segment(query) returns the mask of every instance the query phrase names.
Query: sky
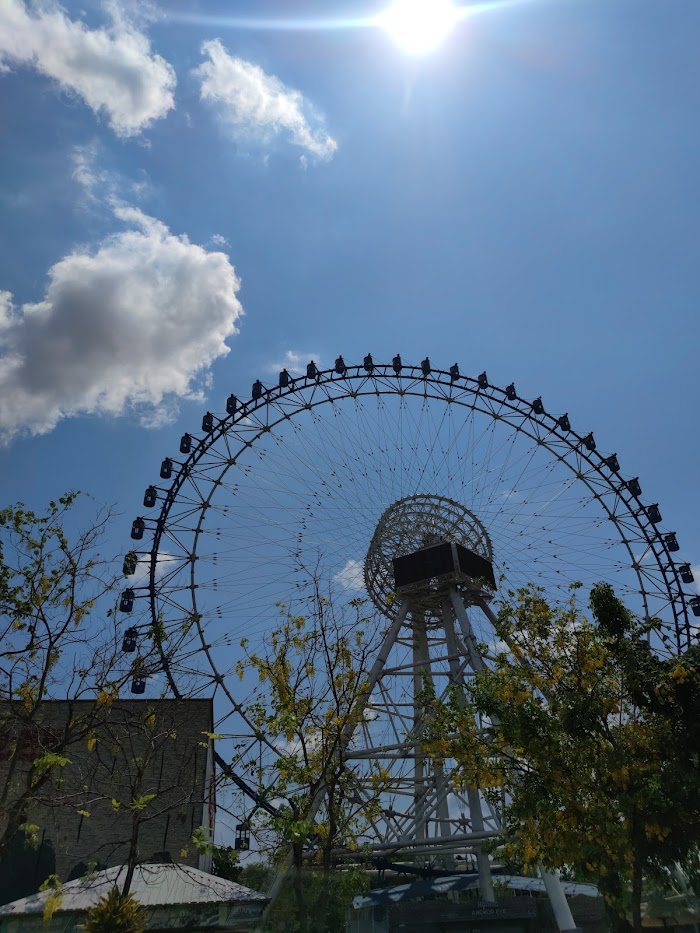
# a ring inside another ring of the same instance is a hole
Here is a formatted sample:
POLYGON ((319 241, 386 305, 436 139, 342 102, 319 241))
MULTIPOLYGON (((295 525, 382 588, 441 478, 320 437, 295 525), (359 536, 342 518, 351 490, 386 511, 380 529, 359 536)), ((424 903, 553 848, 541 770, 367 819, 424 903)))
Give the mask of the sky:
POLYGON ((382 2, 299 0, 35 3, 0 0, 0 201, 4 236, 0 260, 0 465, 3 505, 20 499, 36 508, 69 489, 80 489, 118 508, 114 542, 124 539, 164 455, 175 453, 181 433, 198 429, 203 410, 220 411, 229 392, 248 398, 253 380, 306 363, 394 356, 487 374, 494 384, 510 383, 587 430, 641 480, 647 500, 660 503, 665 528, 677 531, 684 559, 699 565, 697 430, 700 273, 699 5, 685 0, 531 0, 472 4, 442 43, 428 55, 409 55, 371 20, 383 11, 382 2))

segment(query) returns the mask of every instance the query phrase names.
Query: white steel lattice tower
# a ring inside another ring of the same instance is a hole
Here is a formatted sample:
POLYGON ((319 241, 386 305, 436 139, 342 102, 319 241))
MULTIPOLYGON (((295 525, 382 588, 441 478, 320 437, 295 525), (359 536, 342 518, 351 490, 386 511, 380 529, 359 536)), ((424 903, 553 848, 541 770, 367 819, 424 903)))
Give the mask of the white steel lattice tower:
MULTIPOLYGON (((489 856, 482 849, 483 842, 498 835, 500 824, 498 810, 475 785, 460 790, 453 786, 447 768, 424 755, 422 739, 431 715, 426 706, 426 688, 444 696, 450 688, 457 703, 464 698, 463 688, 468 677, 486 668, 485 653, 489 647, 478 644, 469 615, 482 612, 493 626, 495 618, 489 605, 496 591, 491 541, 485 527, 468 509, 442 496, 419 495, 398 500, 382 514, 373 537, 364 564, 365 585, 372 601, 387 620, 387 629, 371 673, 363 722, 348 743, 346 757, 360 775, 362 761, 381 762, 392 775, 387 803, 373 825, 372 850, 454 868, 456 858, 474 858, 478 870, 480 894, 485 901, 495 900, 489 856)), ((575 928, 557 875, 541 871, 561 929, 575 928)))
POLYGON ((392 775, 390 800, 374 827, 373 849, 428 860, 436 857, 446 868, 454 865, 455 857, 474 856, 478 864, 482 897, 493 900, 488 858, 481 850, 481 842, 498 834, 498 814, 475 787, 457 793, 442 765, 427 759, 421 747, 426 724, 425 690, 428 686, 443 695, 450 684, 460 688, 468 677, 485 666, 469 619, 468 608, 490 614, 489 603, 494 594, 491 541, 482 524, 466 508, 442 496, 420 495, 398 500, 381 516, 367 553, 364 570, 366 588, 374 604, 389 623, 371 678, 372 693, 363 722, 346 753, 349 761, 371 760, 381 762, 392 775))

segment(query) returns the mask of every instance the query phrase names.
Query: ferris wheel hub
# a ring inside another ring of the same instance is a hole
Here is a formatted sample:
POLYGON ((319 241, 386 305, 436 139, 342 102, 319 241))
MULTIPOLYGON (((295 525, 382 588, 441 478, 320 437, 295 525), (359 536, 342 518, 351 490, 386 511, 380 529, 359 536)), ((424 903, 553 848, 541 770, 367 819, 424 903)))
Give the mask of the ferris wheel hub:
POLYGON ((401 597, 408 598, 414 608, 426 612, 426 620, 441 617, 440 601, 449 586, 458 586, 465 591, 473 590, 479 599, 490 599, 495 588, 492 567, 493 553, 489 535, 481 521, 463 505, 446 497, 426 494, 406 497, 396 501, 381 516, 374 532, 364 563, 364 580, 367 591, 376 607, 387 617, 396 618, 401 597), (487 586, 474 582, 478 579, 487 581, 487 586))

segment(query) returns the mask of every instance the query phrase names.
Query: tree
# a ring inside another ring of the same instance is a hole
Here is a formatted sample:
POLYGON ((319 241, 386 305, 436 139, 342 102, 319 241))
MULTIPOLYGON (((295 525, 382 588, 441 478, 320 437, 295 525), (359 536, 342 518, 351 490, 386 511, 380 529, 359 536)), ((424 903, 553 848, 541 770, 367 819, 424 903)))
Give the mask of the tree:
POLYGON ((355 851, 362 833, 379 806, 379 798, 387 777, 379 765, 371 762, 362 778, 361 794, 357 774, 347 765, 346 751, 363 714, 368 672, 374 649, 373 639, 367 636, 363 600, 353 600, 345 607, 335 606, 315 587, 301 614, 280 603, 281 622, 260 650, 252 651, 245 639, 242 645, 245 656, 238 664, 239 677, 255 677, 260 687, 257 698, 244 713, 260 737, 266 751, 260 761, 249 763, 250 772, 266 795, 280 803, 275 818, 258 812, 250 825, 260 848, 278 861, 290 853, 296 888, 296 920, 301 930, 313 922, 304 916, 310 893, 301 871, 309 864, 319 866, 318 885, 326 894, 318 899, 327 909, 316 916, 321 929, 332 929, 329 918, 334 909, 330 873, 339 859, 338 850, 355 851))
POLYGON ((119 880, 120 893, 125 896, 130 892, 136 866, 145 859, 152 859, 156 851, 179 840, 176 851, 159 853, 157 860, 185 861, 190 856, 210 848, 208 828, 199 825, 208 791, 204 778, 202 749, 207 753, 210 742, 207 733, 197 734, 197 741, 179 741, 181 730, 191 733, 198 716, 189 717, 187 704, 173 700, 129 704, 115 700, 97 731, 89 737, 86 749, 74 755, 72 780, 76 806, 80 806, 87 823, 97 820, 98 828, 83 829, 83 835, 90 830, 90 851, 99 861, 125 865, 126 870, 119 880), (197 818, 194 836, 190 825, 197 818))
MULTIPOLYGON (((113 597, 119 582, 115 563, 99 553, 113 513, 106 509, 86 516, 76 494, 68 494, 39 515, 18 504, 0 511, 0 861, 4 856, 3 880, 12 873, 6 862, 29 843, 37 843, 42 830, 61 838, 63 862, 122 861, 127 867, 121 894, 127 894, 145 835, 151 850, 162 848, 169 815, 173 816, 169 837, 182 816, 184 846, 194 846, 187 807, 197 798, 203 808, 205 789, 195 778, 191 758, 210 747, 209 733, 196 732, 197 725, 184 750, 177 746, 177 728, 185 724, 181 709, 168 711, 168 703, 125 703, 118 698, 136 670, 148 674, 156 651, 143 648, 132 662, 123 651, 113 597)), ((3 892, 16 897, 33 890, 20 891, 14 878, 3 892)), ((56 872, 55 855, 42 865, 44 877, 56 872)), ((179 845, 174 858, 184 858, 179 845)), ((159 634, 151 629, 153 643, 159 634)))
MULTIPOLYGON (((296 870, 293 877, 282 889, 279 896, 271 907, 265 918, 263 929, 264 933, 335 933, 346 928, 346 916, 355 896, 366 893, 370 887, 370 875, 366 869, 356 864, 330 872, 326 872, 310 869, 296 870), (300 909, 299 896, 303 898, 304 909, 300 909)), ((255 889, 262 890, 261 880, 265 877, 262 871, 250 871, 254 866, 244 869, 241 882, 255 889)))
MULTIPOLYGON (((371 813, 372 802, 359 797, 355 774, 347 767, 345 752, 363 714, 362 698, 372 653, 372 639, 365 637, 364 601, 352 600, 346 612, 334 609, 330 601, 316 591, 309 599, 310 615, 296 614, 283 604, 279 606, 282 622, 260 652, 250 651, 246 640, 241 644, 246 656, 237 666, 241 679, 252 671, 263 688, 245 713, 272 752, 264 761, 251 767, 268 796, 285 802, 271 823, 261 816, 260 829, 274 829, 272 849, 291 847, 296 868, 304 865, 306 848, 312 847, 319 864, 328 871, 332 866, 334 849, 346 846, 352 848, 371 813), (323 802, 316 816, 314 806, 322 797, 323 802)), ((372 770, 377 799, 384 775, 376 765, 372 770)))
MULTIPOLYGON (((645 916, 661 919, 668 925, 682 925, 689 922, 691 917, 697 920, 700 914, 700 850, 697 845, 690 852, 683 863, 677 862, 664 867, 645 883, 644 897, 645 901, 645 916)), ((697 921, 693 927, 697 930, 697 921)))
POLYGON ((243 869, 240 863, 239 853, 232 846, 214 846, 212 849, 212 873, 219 877, 235 882, 240 882, 243 869))
POLYGON ((117 888, 112 888, 105 897, 101 898, 98 904, 88 909, 83 927, 84 933, 143 933, 146 928, 146 919, 143 909, 131 895, 120 893, 117 888))
POLYGON ((100 556, 99 547, 112 513, 103 510, 92 516, 86 528, 67 533, 64 525, 73 519, 77 494, 68 494, 52 504, 43 516, 35 513, 18 504, 0 512, 0 859, 20 831, 31 839, 36 830, 26 817, 35 801, 49 807, 64 803, 55 793, 56 778, 69 761, 70 749, 92 732, 107 701, 117 693, 129 672, 118 673, 120 652, 115 625, 108 623, 113 612, 105 606, 117 582, 109 561, 100 556), (59 721, 52 718, 45 701, 59 697, 69 704, 59 721), (98 625, 90 625, 92 615, 99 611, 102 617, 98 625), (87 697, 95 701, 87 706, 76 702, 87 697))
POLYGON ((456 781, 483 787, 504 803, 504 856, 529 868, 539 861, 551 868, 568 867, 580 880, 595 880, 621 928, 626 928, 626 913, 629 908, 635 933, 641 930, 642 878, 686 854, 700 833, 700 655, 695 647, 681 657, 663 657, 651 649, 650 639, 663 649, 663 632, 657 619, 645 623, 635 618, 603 583, 591 592, 592 621, 578 607, 575 591, 565 607, 549 606, 542 591, 531 586, 511 595, 497 617, 496 634, 509 648, 497 654, 493 667, 473 677, 465 698, 453 692, 444 704, 432 699, 432 719, 426 744, 430 754, 441 759, 452 757, 457 761, 456 781))

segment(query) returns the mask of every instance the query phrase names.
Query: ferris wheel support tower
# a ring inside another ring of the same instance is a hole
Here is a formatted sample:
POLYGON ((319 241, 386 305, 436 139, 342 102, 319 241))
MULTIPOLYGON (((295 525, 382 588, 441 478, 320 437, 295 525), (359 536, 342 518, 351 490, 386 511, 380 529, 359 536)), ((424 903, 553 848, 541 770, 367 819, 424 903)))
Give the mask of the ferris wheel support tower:
MULTIPOLYGON (((378 698, 391 692, 382 690, 384 678, 408 673, 412 684, 411 730, 403 747, 372 742, 372 728, 362 727, 364 742, 348 736, 347 760, 370 758, 387 763, 413 755, 412 789, 402 813, 386 813, 386 830, 374 827, 384 844, 370 846, 379 850, 438 856, 445 868, 454 867, 455 855, 474 854, 476 861, 481 899, 495 901, 490 860, 482 845, 501 832, 499 813, 483 798, 477 786, 468 787, 462 798, 469 816, 450 814, 451 783, 441 763, 428 760, 421 749, 421 738, 430 721, 423 694, 427 684, 434 688, 441 681, 456 691, 457 702, 467 703, 464 691, 468 677, 486 670, 486 664, 469 618, 469 609, 482 611, 492 625, 497 621, 489 604, 496 590, 489 535, 476 517, 457 503, 439 496, 417 496, 396 502, 382 516, 367 554, 364 570, 366 587, 374 604, 390 621, 361 702, 372 707, 387 717, 401 714, 378 698), (389 666, 401 645, 410 645, 410 671, 389 666), (392 845, 391 828, 396 836, 392 845)), ((576 927, 558 876, 539 867, 560 931, 572 931, 576 927)))

